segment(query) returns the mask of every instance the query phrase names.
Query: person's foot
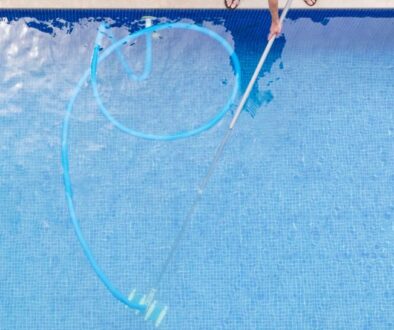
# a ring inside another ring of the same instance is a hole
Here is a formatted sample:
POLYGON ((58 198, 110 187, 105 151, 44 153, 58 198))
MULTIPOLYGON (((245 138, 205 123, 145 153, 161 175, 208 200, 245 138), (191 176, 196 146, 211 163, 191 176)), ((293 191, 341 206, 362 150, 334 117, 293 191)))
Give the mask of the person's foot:
POLYGON ((305 3, 309 6, 314 6, 316 4, 317 0, 304 0, 305 3))
POLYGON ((240 2, 240 0, 224 0, 225 5, 227 9, 235 9, 239 6, 240 2))

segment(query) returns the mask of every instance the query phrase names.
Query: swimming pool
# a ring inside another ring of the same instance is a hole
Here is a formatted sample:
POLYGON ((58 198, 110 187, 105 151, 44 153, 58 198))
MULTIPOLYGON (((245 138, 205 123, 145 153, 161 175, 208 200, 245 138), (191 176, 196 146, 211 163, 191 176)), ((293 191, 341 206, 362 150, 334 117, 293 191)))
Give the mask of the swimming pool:
MULTIPOLYGON (((205 192, 186 236, 158 291, 158 299, 171 307, 161 329, 392 329, 394 296, 393 270, 394 247, 394 135, 393 92, 394 10, 290 11, 281 37, 277 40, 237 127, 205 192)), ((269 20, 267 11, 247 10, 231 12, 217 10, 3 11, 1 20, 0 163, 1 220, 0 241, 0 323, 2 329, 149 329, 153 326, 114 300, 92 271, 75 236, 65 198, 61 157, 61 134, 67 105, 82 74, 89 69, 98 27, 106 21, 117 39, 144 27, 143 15, 157 16, 153 23, 181 22, 200 25, 217 33, 235 49, 242 69, 241 90, 245 88, 265 46, 269 20)), ((69 141, 70 168, 75 206, 82 229, 101 267, 125 295, 134 288, 147 293, 157 276, 195 194, 195 190, 231 120, 231 111, 212 129, 191 138, 173 141, 150 141, 122 134, 100 113, 90 83, 86 82, 77 98, 70 120, 69 141)), ((147 81, 131 82, 114 53, 98 69, 98 90, 108 109, 122 124, 162 135, 195 127, 217 113, 228 100, 235 85, 234 67, 223 47, 206 36, 186 31, 160 31, 152 37, 152 71, 147 81)), ((146 44, 143 38, 124 47, 124 57, 138 73, 144 69, 146 44)), ((107 37, 104 49, 112 44, 107 37)))

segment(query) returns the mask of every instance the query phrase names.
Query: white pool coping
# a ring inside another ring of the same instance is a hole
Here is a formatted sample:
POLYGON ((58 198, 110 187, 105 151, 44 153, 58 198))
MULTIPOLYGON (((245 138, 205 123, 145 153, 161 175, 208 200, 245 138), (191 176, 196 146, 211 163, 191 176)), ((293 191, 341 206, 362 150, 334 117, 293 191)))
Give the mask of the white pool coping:
MULTIPOLYGON (((224 9, 224 0, 0 0, 0 9, 13 8, 79 8, 83 9, 92 8, 152 9, 166 8, 171 9, 181 8, 190 9, 224 9)), ((352 8, 389 8, 394 9, 394 0, 317 0, 317 4, 313 8, 317 9, 352 8)), ((241 0, 240 9, 250 9, 267 8, 267 0, 241 0)), ((312 8, 305 5, 304 0, 294 0, 292 8, 312 8)), ((287 1, 279 0, 281 7, 287 1)))

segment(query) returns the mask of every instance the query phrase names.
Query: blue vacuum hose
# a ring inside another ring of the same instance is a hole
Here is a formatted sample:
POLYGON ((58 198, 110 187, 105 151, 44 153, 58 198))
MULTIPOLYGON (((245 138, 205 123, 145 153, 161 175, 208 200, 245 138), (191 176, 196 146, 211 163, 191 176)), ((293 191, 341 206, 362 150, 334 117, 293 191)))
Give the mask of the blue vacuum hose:
POLYGON ((148 296, 139 296, 134 293, 128 297, 122 294, 112 283, 98 264, 83 234, 77 217, 73 200, 72 183, 69 171, 68 138, 71 114, 76 100, 84 85, 90 78, 94 95, 101 112, 111 123, 124 133, 137 137, 150 140, 165 140, 170 141, 194 136, 211 128, 219 122, 235 103, 241 84, 241 67, 237 56, 232 47, 226 40, 216 33, 206 28, 192 24, 178 23, 164 23, 145 28, 116 41, 111 32, 104 24, 100 26, 95 43, 91 64, 91 68, 87 70, 79 81, 69 101, 63 123, 61 153, 64 184, 67 202, 73 226, 78 239, 88 260, 98 277, 113 296, 125 305, 137 311, 144 313, 146 319, 153 320, 158 326, 165 314, 166 309, 157 307, 157 302, 153 300, 154 289, 148 296), (142 132, 123 125, 107 111, 98 91, 97 84, 97 66, 115 51, 118 58, 130 79, 136 81, 142 81, 149 76, 152 66, 152 33, 168 29, 190 30, 201 33, 218 42, 227 52, 231 59, 235 75, 235 84, 228 102, 222 107, 220 111, 205 123, 190 130, 176 132, 165 135, 157 135, 147 132, 142 132), (120 49, 125 44, 142 36, 146 36, 146 45, 147 49, 144 72, 140 75, 135 74, 126 62, 120 49), (112 44, 100 54, 102 47, 102 39, 106 35, 111 39, 112 44))
POLYGON ((99 31, 96 40, 91 65, 91 69, 90 73, 93 92, 99 107, 104 116, 115 126, 124 133, 145 139, 152 140, 165 140, 170 141, 193 136, 203 132, 211 128, 217 124, 235 103, 235 101, 239 93, 241 82, 241 67, 237 56, 230 44, 224 39, 213 31, 196 25, 181 23, 166 23, 153 26, 139 31, 133 34, 127 36, 114 43, 108 48, 104 52, 101 56, 98 55, 102 47, 101 42, 104 34, 99 31), (200 126, 187 131, 176 132, 166 135, 157 135, 138 131, 132 128, 127 127, 122 124, 109 113, 102 101, 97 86, 97 70, 98 64, 110 55, 114 51, 118 49, 128 42, 145 34, 149 34, 166 29, 180 29, 197 31, 210 37, 223 46, 231 58, 235 73, 235 84, 231 95, 228 101, 216 115, 200 126))

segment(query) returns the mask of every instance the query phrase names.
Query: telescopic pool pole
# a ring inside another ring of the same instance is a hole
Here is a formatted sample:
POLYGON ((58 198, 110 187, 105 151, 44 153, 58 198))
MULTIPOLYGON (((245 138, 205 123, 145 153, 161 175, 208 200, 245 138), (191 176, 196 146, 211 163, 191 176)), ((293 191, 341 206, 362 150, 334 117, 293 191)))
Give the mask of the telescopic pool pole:
MULTIPOLYGON (((197 195, 183 222, 182 227, 175 240, 168 256, 159 274, 155 288, 158 289, 159 285, 171 262, 190 223, 200 201, 204 191, 223 152, 224 148, 230 137, 242 111, 249 97, 253 87, 264 64, 276 39, 274 35, 268 42, 260 59, 252 77, 247 87, 235 112, 226 134, 225 135, 216 151, 212 162, 207 173, 200 183, 197 190, 197 195)), ((288 0, 280 16, 280 24, 283 25, 283 22, 292 4, 292 0, 288 0)))

